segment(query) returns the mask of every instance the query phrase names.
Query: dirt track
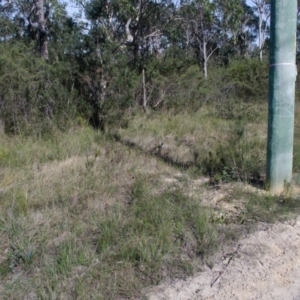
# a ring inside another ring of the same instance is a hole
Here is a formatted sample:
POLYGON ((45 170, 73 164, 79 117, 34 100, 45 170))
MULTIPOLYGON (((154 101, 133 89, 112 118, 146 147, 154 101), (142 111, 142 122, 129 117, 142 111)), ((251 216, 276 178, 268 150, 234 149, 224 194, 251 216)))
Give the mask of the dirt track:
POLYGON ((213 300, 248 300, 252 299, 275 300, 300 300, 300 216, 297 219, 289 222, 263 226, 260 230, 239 241, 232 249, 227 249, 220 252, 216 257, 215 263, 212 269, 207 267, 205 271, 197 274, 195 276, 184 281, 177 281, 167 284, 163 284, 151 291, 147 296, 149 300, 194 300, 198 299, 213 300))

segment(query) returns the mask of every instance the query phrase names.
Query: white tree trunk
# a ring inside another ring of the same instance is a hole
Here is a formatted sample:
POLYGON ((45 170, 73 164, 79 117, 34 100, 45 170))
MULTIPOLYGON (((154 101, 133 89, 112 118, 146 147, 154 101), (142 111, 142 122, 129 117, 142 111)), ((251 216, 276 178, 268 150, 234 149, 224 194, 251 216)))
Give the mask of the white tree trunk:
POLYGON ((263 59, 263 52, 262 48, 263 44, 262 29, 262 22, 263 22, 262 18, 263 18, 261 9, 259 7, 259 52, 261 62, 263 59))
POLYGON ((5 132, 5 124, 3 120, 1 118, 0 121, 0 135, 3 135, 5 132))
POLYGON ((205 79, 207 79, 208 75, 207 66, 207 60, 204 60, 204 64, 203 69, 205 79))
POLYGON ((257 8, 257 12, 259 20, 258 29, 258 39, 259 55, 261 62, 263 59, 263 51, 264 41, 265 43, 264 35, 266 31, 266 25, 268 20, 270 16, 270 14, 266 12, 265 7, 266 9, 266 0, 252 0, 252 3, 255 4, 256 8, 257 8), (263 22, 265 22, 265 25, 263 29, 263 26, 263 22))
POLYGON ((207 64, 208 62, 207 47, 207 43, 205 42, 203 42, 203 73, 206 80, 208 76, 207 64))
POLYGON ((142 73, 142 77, 143 91, 143 108, 146 113, 147 107, 147 97, 146 88, 145 75, 145 71, 143 67, 142 73))

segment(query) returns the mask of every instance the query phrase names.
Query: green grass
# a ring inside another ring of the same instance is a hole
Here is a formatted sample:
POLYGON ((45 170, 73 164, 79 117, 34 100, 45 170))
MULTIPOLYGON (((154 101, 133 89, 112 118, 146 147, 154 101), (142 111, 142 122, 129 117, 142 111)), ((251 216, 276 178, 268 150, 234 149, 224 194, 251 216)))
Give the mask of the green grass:
MULTIPOLYGON (((137 115, 126 129, 118 130, 119 143, 110 134, 103 134, 85 127, 44 139, 38 139, 1 136, 0 165, 0 287, 1 299, 20 299, 29 296, 39 299, 133 299, 142 297, 144 288, 169 278, 183 278, 200 270, 204 263, 212 264, 211 256, 220 244, 235 241, 246 231, 253 230, 258 222, 272 222, 286 218, 292 212, 298 212, 297 184, 285 195, 278 197, 250 187, 247 182, 255 172, 262 172, 264 165, 266 130, 263 120, 227 119, 212 106, 194 113, 137 115), (210 175, 210 183, 203 179, 203 174, 210 175), (214 199, 219 195, 223 196, 218 200, 214 199)), ((294 143, 299 144, 298 131, 294 143)))
POLYGON ((258 105, 249 104, 247 108, 244 103, 241 108, 241 113, 236 106, 237 113, 229 117, 220 112, 218 107, 205 107, 196 112, 192 113, 182 112, 181 114, 163 113, 159 113, 148 116, 136 116, 129 127, 125 129, 119 129, 118 134, 122 140, 134 143, 146 152, 156 154, 178 165, 187 166, 191 173, 211 175, 217 180, 231 179, 234 177, 246 180, 258 174, 264 173, 265 168, 267 119, 266 121, 266 105, 262 104, 258 105), (256 113, 255 117, 252 111, 256 113))

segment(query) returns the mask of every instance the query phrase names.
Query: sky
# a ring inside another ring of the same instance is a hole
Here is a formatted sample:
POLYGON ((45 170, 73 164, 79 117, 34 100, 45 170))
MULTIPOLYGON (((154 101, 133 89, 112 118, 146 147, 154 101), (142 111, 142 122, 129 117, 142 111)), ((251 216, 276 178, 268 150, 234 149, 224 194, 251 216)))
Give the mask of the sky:
POLYGON ((69 0, 66 0, 66 7, 68 14, 72 16, 75 12, 75 14, 79 12, 80 8, 80 6, 73 2, 69 0))

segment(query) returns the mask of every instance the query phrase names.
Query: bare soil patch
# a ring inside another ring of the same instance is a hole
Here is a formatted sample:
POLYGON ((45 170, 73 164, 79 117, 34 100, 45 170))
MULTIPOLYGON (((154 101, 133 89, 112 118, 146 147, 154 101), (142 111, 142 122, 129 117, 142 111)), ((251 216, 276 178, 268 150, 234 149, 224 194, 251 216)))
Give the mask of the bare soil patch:
POLYGON ((299 283, 300 273, 300 216, 297 219, 282 223, 270 224, 261 224, 259 230, 242 239, 230 248, 226 247, 220 250, 214 258, 214 264, 212 268, 206 266, 205 270, 186 280, 176 280, 162 284, 150 291, 147 291, 147 296, 149 300, 169 300, 167 299, 187 300, 206 299, 204 300, 263 299, 289 299, 293 300, 300 299, 300 287, 299 283))

